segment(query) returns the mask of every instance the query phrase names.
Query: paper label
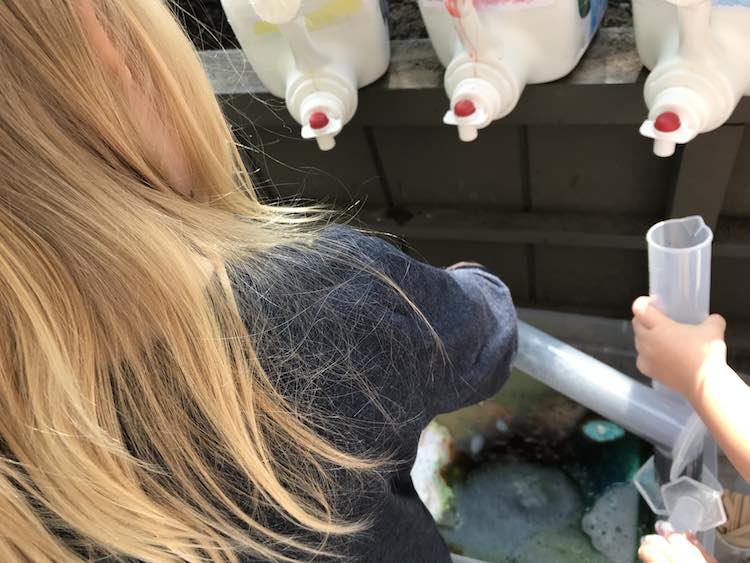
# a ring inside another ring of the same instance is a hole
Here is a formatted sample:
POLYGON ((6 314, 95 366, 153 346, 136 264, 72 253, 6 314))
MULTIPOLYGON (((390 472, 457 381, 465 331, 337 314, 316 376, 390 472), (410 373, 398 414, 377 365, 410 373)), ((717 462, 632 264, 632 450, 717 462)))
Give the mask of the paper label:
MULTIPOLYGON (((361 9, 364 0, 307 0, 303 5, 303 16, 307 30, 313 32, 328 28, 337 25, 343 24, 361 9)), ((256 35, 264 35, 278 32, 278 27, 262 20, 256 16, 252 29, 256 35)), ((380 5, 384 4, 383 0, 380 5)))
MULTIPOLYGON (((553 4, 554 0, 473 0, 473 4, 478 12, 508 11, 515 11, 533 9, 549 6, 553 4)), ((445 9, 445 0, 419 0, 423 6, 433 9, 438 8, 445 9)))
POLYGON ((713 5, 717 7, 729 7, 746 8, 750 8, 750 0, 713 0, 713 5))

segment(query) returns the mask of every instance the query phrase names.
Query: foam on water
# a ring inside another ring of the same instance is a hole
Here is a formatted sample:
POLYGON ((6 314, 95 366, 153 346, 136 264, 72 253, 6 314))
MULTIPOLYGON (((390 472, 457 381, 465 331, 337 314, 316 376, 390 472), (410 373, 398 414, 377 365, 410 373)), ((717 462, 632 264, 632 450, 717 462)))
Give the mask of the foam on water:
POLYGON ((510 463, 498 462, 486 462, 479 466, 463 481, 454 485, 455 507, 459 517, 456 526, 441 531, 451 547, 466 555, 489 562, 504 561, 535 563, 542 561, 589 563, 602 563, 607 560, 592 547, 588 539, 580 530, 580 519, 584 506, 576 486, 565 473, 556 468, 516 461, 510 463))
POLYGON ((637 530, 633 526, 633 522, 637 520, 638 504, 638 493, 632 484, 614 485, 597 500, 592 508, 582 519, 581 525, 583 530, 589 535, 595 548, 606 556, 613 563, 632 563, 635 550, 637 530))
POLYGON ((453 521, 453 492, 442 477, 440 471, 450 460, 452 453, 452 438, 446 429, 433 421, 423 432, 420 438, 418 452, 411 474, 412 480, 419 496, 437 523, 443 525, 450 525, 453 521))

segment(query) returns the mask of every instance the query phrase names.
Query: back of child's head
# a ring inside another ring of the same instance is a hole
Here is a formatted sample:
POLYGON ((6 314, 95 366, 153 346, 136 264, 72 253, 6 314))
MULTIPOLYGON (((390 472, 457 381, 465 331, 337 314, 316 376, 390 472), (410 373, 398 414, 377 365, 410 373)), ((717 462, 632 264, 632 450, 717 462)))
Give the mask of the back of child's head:
POLYGON ((360 526, 340 520, 331 507, 330 467, 366 472, 374 465, 339 451, 311 430, 275 388, 258 361, 224 270, 224 263, 244 263, 247 275, 263 278, 262 262, 249 258, 284 244, 311 240, 305 214, 259 204, 199 60, 167 7, 157 0, 0 0, 0 515, 0 561, 82 561, 106 555, 152 561, 232 561, 243 550, 263 559, 276 559, 281 552, 315 554, 327 535, 353 532, 360 526), (266 528, 248 507, 270 507, 283 519, 309 531, 306 541, 266 528), (222 478, 222 466, 247 486, 222 478))

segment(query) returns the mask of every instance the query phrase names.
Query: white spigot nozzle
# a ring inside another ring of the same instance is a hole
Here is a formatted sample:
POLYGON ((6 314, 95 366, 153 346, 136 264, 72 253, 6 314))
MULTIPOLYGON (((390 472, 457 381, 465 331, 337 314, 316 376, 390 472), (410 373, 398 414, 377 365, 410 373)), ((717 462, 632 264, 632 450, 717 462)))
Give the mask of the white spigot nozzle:
POLYGON ((302 129, 302 137, 306 139, 315 139, 319 147, 323 151, 329 151, 335 147, 335 137, 342 129, 342 123, 341 119, 335 117, 331 118, 323 111, 315 111, 309 117, 307 123, 302 129))
POLYGON ((522 87, 508 69, 503 68, 500 60, 493 65, 482 63, 463 62, 459 59, 456 64, 450 66, 446 72, 446 88, 451 98, 451 107, 442 118, 445 124, 457 126, 460 140, 468 142, 477 138, 479 130, 491 124, 493 120, 498 119, 511 111, 517 102, 522 87))
POLYGON ((462 81, 454 91, 450 110, 446 113, 443 120, 445 124, 457 126, 460 139, 465 142, 474 141, 478 136, 478 130, 483 128, 490 124, 497 113, 501 102, 499 93, 492 85, 481 79, 471 78, 462 81))
POLYGON ((644 121, 640 129, 641 135, 654 139, 654 154, 660 157, 668 157, 673 155, 677 144, 685 144, 694 138, 697 134, 696 130, 684 124, 677 113, 672 111, 664 111, 659 113, 652 119, 648 119, 644 121))
POLYGON ((333 149, 335 145, 335 136, 341 132, 348 112, 353 113, 353 109, 349 108, 339 96, 330 91, 313 91, 302 99, 299 108, 299 117, 303 126, 301 133, 303 138, 316 140, 320 149, 326 151, 333 149))
POLYGON ((286 99, 287 106, 291 114, 302 126, 301 136, 306 139, 315 139, 322 151, 331 150, 335 145, 335 136, 339 134, 344 126, 353 116, 356 110, 358 100, 356 85, 351 78, 332 68, 318 70, 314 78, 306 74, 299 74, 288 83, 286 99))
POLYGON ((445 0, 446 9, 453 19, 455 30, 463 47, 462 51, 456 55, 446 69, 445 78, 445 87, 451 102, 451 106, 444 116, 443 122, 457 127, 460 140, 465 142, 474 141, 478 136, 478 131, 486 127, 494 120, 502 117, 514 108, 523 87, 522 79, 517 74, 517 70, 500 51, 480 20, 472 0, 445 0))
POLYGON ((677 144, 684 144, 695 138, 703 127, 706 120, 707 108, 704 98, 691 89, 683 87, 671 87, 663 90, 656 95, 651 102, 649 116, 641 125, 640 132, 643 136, 654 139, 654 154, 661 157, 673 156, 677 144))
POLYGON ((649 117, 641 128, 641 133, 654 139, 654 152, 659 156, 672 156, 677 144, 685 144, 698 135, 718 128, 727 120, 736 106, 741 93, 746 90, 750 76, 745 68, 745 62, 735 56, 733 49, 729 49, 711 25, 713 8, 711 0, 667 0, 677 8, 677 43, 663 52, 648 78, 644 88, 645 100, 649 108, 649 117), (666 122, 667 128, 660 127, 660 120, 666 122), (670 118, 677 123, 677 127, 671 127, 670 118))

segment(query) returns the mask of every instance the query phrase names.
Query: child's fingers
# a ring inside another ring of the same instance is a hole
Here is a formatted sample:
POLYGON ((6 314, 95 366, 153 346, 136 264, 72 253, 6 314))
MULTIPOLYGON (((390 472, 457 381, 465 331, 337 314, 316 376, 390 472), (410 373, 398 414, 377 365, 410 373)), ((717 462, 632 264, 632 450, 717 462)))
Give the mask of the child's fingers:
POLYGON ((655 524, 655 529, 658 535, 667 538, 672 534, 675 533, 674 527, 672 525, 669 521, 662 520, 658 520, 655 524))
POLYGON ((634 317, 631 322, 636 339, 644 336, 649 331, 646 327, 638 318, 634 317))
POLYGON ((640 547, 638 553, 639 558, 645 563, 678 563, 672 555, 673 550, 666 538, 658 535, 649 535, 642 538, 640 547))
POLYGON ((632 309, 634 317, 647 329, 651 329, 660 324, 669 320, 664 314, 655 307, 653 298, 643 296, 636 299, 633 304, 632 309))
POLYGON ((716 558, 706 551, 704 547, 691 532, 686 534, 688 540, 695 548, 699 550, 701 554, 704 558, 706 562, 711 563, 717 563, 716 558))
POLYGON ((642 545, 653 546, 646 551, 654 557, 656 553, 663 554, 665 550, 669 559, 662 559, 658 561, 674 561, 680 563, 716 563, 715 559, 705 551, 703 547, 691 533, 677 533, 668 521, 657 521, 655 527, 657 535, 646 536, 642 540, 642 545))
POLYGON ((715 329, 720 331, 724 333, 726 329, 726 321, 721 315, 717 314, 713 314, 709 316, 706 322, 715 329))
POLYGON ((674 548, 674 552, 677 557, 678 561, 686 563, 704 563, 710 561, 709 556, 698 542, 687 537, 686 534, 679 533, 675 533, 670 535, 667 539, 670 545, 674 548))
POLYGON ((644 347, 648 340, 649 331, 646 327, 638 318, 634 317, 631 322, 633 330, 634 336, 634 344, 637 352, 642 353, 644 347))
POLYGON ((642 545, 638 551, 638 558, 644 563, 674 563, 668 553, 659 547, 651 545, 642 545))
POLYGON ((640 296, 635 299, 632 305, 632 309, 633 315, 637 318, 642 315, 647 308, 651 300, 651 298, 647 296, 640 296))

